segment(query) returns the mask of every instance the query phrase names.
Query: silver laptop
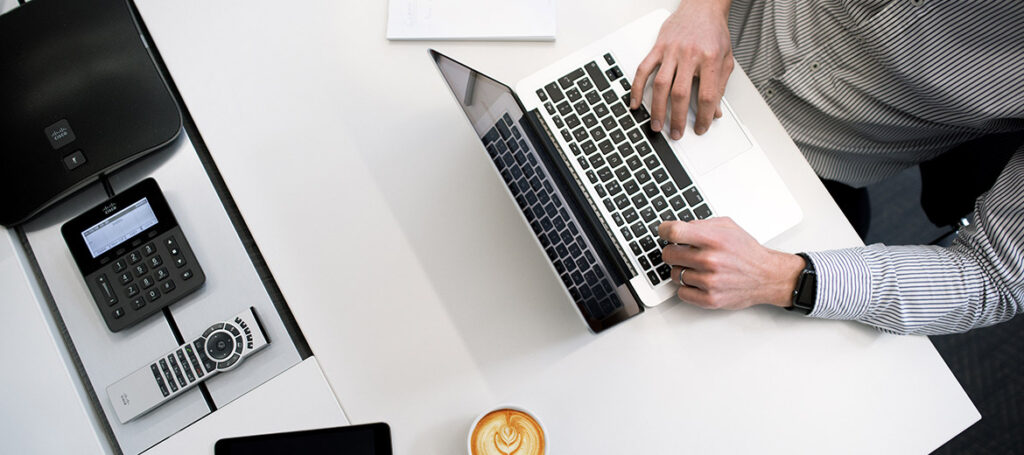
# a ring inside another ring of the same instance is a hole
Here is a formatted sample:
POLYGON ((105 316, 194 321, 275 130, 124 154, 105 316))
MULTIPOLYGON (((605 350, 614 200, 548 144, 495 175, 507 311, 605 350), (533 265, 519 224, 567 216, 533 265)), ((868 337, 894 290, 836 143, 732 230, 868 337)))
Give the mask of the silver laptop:
MULTIPOLYGON (((668 11, 659 9, 518 82, 515 90, 434 50, 429 52, 478 135, 501 176, 589 328, 597 333, 674 297, 678 286, 669 279, 671 267, 660 259, 664 242, 658 238, 657 227, 662 221, 703 219, 714 216, 729 216, 762 243, 797 225, 803 214, 755 140, 723 99, 722 114, 701 137, 692 131, 694 109, 690 109, 687 128, 681 140, 674 141, 649 129, 650 117, 646 107, 629 111, 628 100, 633 73, 653 44, 668 11)), ((651 93, 648 88, 642 104, 650 106, 651 93)))

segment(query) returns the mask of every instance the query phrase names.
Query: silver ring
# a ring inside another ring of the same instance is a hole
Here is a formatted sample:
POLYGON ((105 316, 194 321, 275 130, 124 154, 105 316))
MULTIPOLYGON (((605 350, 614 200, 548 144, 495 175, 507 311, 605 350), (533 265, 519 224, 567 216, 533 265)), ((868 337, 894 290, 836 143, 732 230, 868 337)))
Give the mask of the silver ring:
POLYGON ((685 287, 689 286, 684 282, 683 281, 683 275, 687 268, 683 267, 680 272, 679 276, 678 281, 681 286, 685 287))

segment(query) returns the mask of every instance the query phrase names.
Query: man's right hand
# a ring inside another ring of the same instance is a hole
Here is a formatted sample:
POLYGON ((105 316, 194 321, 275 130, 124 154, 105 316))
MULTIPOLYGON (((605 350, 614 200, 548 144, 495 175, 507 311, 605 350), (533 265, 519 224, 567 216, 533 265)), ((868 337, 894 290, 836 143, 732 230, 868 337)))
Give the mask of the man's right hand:
POLYGON ((726 83, 734 65, 727 22, 730 0, 683 0, 679 7, 663 24, 656 42, 649 54, 638 67, 631 91, 631 109, 640 108, 644 88, 650 76, 654 73, 651 130, 661 131, 666 121, 668 100, 671 96, 673 111, 671 116, 670 137, 677 140, 681 138, 685 129, 692 85, 695 77, 699 79, 698 103, 694 130, 698 135, 707 132, 713 118, 721 117, 720 101, 724 93, 726 83))

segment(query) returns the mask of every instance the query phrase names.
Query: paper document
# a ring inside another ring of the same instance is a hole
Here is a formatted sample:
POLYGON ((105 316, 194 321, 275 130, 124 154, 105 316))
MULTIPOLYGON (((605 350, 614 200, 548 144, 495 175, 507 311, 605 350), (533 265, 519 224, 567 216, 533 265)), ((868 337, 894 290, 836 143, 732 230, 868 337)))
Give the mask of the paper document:
POLYGON ((389 0, 387 38, 393 40, 528 40, 533 41, 554 40, 556 24, 555 0, 389 0))

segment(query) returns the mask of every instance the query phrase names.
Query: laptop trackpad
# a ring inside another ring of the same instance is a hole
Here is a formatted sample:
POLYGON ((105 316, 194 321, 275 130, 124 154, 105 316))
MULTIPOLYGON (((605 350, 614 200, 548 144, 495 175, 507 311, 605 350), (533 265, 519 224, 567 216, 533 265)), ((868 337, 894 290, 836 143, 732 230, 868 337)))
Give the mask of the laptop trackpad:
POLYGON ((697 135, 693 129, 695 118, 693 110, 689 110, 686 129, 682 138, 677 141, 669 140, 677 154, 682 155, 690 170, 698 175, 703 175, 750 149, 752 145, 745 132, 737 123, 735 117, 723 102, 723 116, 713 121, 709 130, 702 135, 697 135))

